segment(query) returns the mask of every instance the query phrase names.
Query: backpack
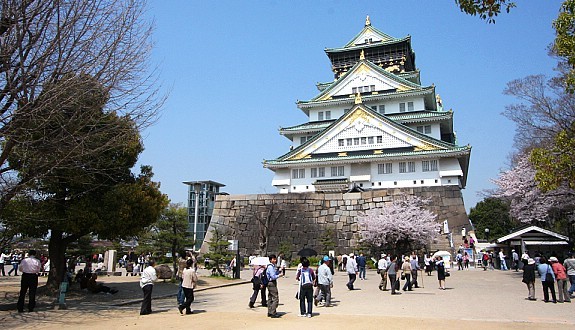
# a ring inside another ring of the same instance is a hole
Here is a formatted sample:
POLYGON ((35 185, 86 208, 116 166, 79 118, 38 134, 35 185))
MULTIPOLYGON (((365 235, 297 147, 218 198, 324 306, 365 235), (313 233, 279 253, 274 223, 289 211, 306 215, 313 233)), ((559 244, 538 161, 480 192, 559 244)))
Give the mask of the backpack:
POLYGON ((485 262, 486 261, 489 259, 489 255, 486 253, 484 253, 482 258, 485 262))
POLYGON ((269 266, 273 266, 272 264, 268 264, 268 265, 264 271, 261 276, 261 284, 265 287, 270 283, 269 279, 267 275, 267 271, 269 267, 269 266))
POLYGON ((305 271, 302 267, 300 275, 300 279, 301 287, 304 288, 309 288, 313 287, 313 277, 312 272, 309 268, 306 270, 305 271))

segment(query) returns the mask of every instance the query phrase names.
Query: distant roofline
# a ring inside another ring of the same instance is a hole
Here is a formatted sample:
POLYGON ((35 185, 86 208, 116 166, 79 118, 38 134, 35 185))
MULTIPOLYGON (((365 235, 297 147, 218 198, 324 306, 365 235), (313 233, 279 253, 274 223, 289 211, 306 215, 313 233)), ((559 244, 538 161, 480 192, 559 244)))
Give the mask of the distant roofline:
POLYGON ((220 187, 225 187, 225 184, 222 184, 214 181, 208 180, 204 180, 206 181, 185 181, 181 183, 191 186, 193 186, 196 184, 209 184, 220 187))

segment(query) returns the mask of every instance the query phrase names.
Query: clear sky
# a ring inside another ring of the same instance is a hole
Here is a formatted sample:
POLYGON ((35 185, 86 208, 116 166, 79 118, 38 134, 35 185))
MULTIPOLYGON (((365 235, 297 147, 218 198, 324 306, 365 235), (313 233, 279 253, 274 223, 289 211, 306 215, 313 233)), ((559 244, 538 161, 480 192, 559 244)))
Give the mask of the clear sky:
POLYGON ((478 18, 462 14, 452 0, 436 1, 246 1, 233 0, 212 1, 170 1, 150 0, 147 14, 155 20, 154 47, 151 62, 159 68, 162 88, 170 93, 158 123, 143 132, 145 149, 140 158, 140 164, 152 164, 156 181, 161 181, 161 190, 175 203, 187 203, 187 187, 182 181, 211 180, 225 184, 223 191, 233 194, 276 193, 271 183, 273 172, 262 167, 262 159, 275 159, 289 150, 290 141, 278 133, 278 129, 306 122, 308 118, 296 106, 295 101, 309 99, 318 94, 315 83, 333 80, 329 59, 324 52, 325 48, 341 47, 353 38, 364 26, 366 15, 370 15, 372 26, 398 39, 410 35, 423 85, 435 84, 437 93, 441 95, 446 109, 453 109, 458 144, 472 146, 467 188, 463 191, 466 208, 474 207, 483 198, 477 193, 494 186, 488 181, 506 168, 513 146, 514 124, 501 115, 505 106, 517 100, 501 94, 508 81, 534 74, 552 75, 556 62, 546 51, 555 36, 551 21, 557 17, 561 1, 518 1, 518 7, 496 19, 496 24, 488 24, 478 18))

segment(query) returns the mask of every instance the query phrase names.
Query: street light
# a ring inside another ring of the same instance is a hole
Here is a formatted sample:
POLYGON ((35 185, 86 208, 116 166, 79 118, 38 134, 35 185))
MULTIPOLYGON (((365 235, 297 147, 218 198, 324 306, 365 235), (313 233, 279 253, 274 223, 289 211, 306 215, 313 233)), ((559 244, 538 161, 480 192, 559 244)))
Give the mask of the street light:
POLYGON ((489 232, 490 232, 489 228, 485 228, 485 233, 486 239, 489 243, 489 232))

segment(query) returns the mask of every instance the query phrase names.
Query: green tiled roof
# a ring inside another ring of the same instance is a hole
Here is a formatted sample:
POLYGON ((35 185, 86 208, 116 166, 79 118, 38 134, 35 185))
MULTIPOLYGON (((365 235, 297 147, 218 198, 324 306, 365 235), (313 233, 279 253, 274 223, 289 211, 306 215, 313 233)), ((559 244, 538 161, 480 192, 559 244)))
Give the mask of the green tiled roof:
POLYGON ((426 158, 433 157, 442 157, 469 156, 471 151, 471 146, 459 146, 444 150, 421 150, 417 151, 413 150, 399 150, 392 152, 385 152, 385 149, 377 149, 367 150, 371 153, 356 153, 348 152, 349 155, 345 156, 338 156, 337 153, 322 156, 321 154, 315 155, 311 158, 306 158, 294 160, 283 160, 277 159, 264 161, 264 166, 269 167, 269 166, 278 167, 284 165, 287 167, 294 164, 301 164, 321 162, 346 162, 352 160, 356 161, 361 160, 369 161, 376 160, 387 160, 395 158, 415 158, 422 157, 426 158), (383 150, 383 154, 374 154, 372 150, 383 150))
MULTIPOLYGON (((369 112, 373 115, 380 118, 382 121, 386 122, 398 130, 418 138, 430 144, 449 150, 454 150, 461 147, 459 147, 453 144, 442 141, 418 132, 381 114, 379 114, 363 104, 359 104, 354 107, 346 114, 345 114, 325 128, 324 130, 336 125, 347 118, 357 107, 361 107, 365 111, 369 112)), ((294 162, 292 161, 287 161, 288 158, 298 153, 303 149, 312 144, 322 137, 322 132, 313 136, 312 138, 296 148, 274 160, 265 161, 266 163, 273 162, 281 163, 282 162, 294 162)), ((427 151, 419 151, 419 153, 425 152, 427 151)))
POLYGON ((422 86, 405 79, 387 71, 380 67, 374 64, 367 60, 359 60, 354 66, 335 81, 327 88, 323 90, 320 94, 313 98, 309 101, 298 101, 298 103, 301 103, 317 101, 331 90, 347 77, 352 74, 357 67, 364 64, 383 75, 402 84, 406 85, 415 89, 420 90, 424 88, 422 86))

